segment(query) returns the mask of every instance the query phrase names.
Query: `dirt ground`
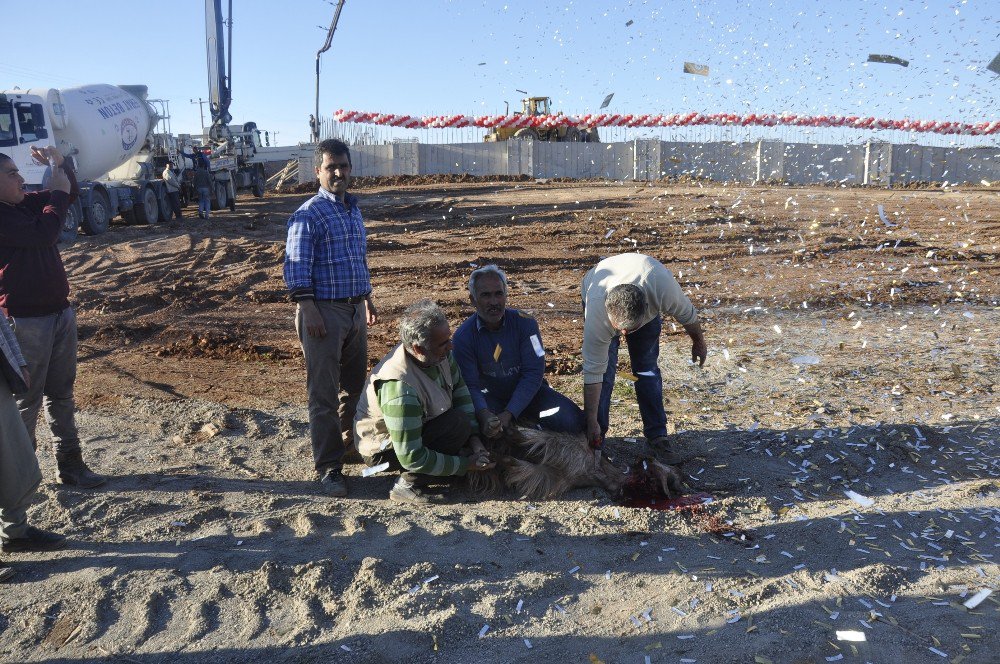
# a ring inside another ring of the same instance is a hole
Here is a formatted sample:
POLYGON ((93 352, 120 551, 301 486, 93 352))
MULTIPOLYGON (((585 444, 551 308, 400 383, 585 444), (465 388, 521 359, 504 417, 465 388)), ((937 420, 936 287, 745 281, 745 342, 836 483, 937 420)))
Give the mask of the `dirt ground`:
MULTIPOLYGON (((471 313, 463 283, 474 266, 496 261, 512 278, 510 305, 531 311, 541 323, 551 383, 580 401, 580 278, 601 257, 630 250, 652 254, 670 267, 701 312, 711 352, 704 369, 693 367, 684 330, 665 324, 661 356, 671 429, 687 459, 681 467, 692 491, 712 494, 712 503, 682 512, 623 507, 598 489, 577 489, 558 501, 528 502, 509 496, 476 502, 455 484, 449 504, 416 509, 388 502, 388 475, 360 478, 361 466, 348 466, 351 498, 331 499, 317 490, 309 453, 303 367, 281 278, 285 221, 308 193, 240 199, 238 212, 147 227, 119 227, 64 250, 80 328, 79 421, 91 465, 112 477, 105 489, 78 492, 53 483, 53 461, 42 453, 44 482, 29 517, 37 524, 69 535, 66 551, 9 557, 19 575, 0 587, 0 660, 148 662, 336 661, 353 662, 996 662, 1000 592, 971 609, 963 605, 979 591, 1000 586, 1000 461, 999 448, 1000 190, 985 188, 876 189, 659 183, 488 182, 419 184, 382 182, 360 188, 380 322, 370 333, 369 358, 373 364, 396 342, 395 320, 406 305, 423 296, 439 301, 455 326, 471 313)), ((645 449, 624 357, 608 446, 622 466, 645 449)))

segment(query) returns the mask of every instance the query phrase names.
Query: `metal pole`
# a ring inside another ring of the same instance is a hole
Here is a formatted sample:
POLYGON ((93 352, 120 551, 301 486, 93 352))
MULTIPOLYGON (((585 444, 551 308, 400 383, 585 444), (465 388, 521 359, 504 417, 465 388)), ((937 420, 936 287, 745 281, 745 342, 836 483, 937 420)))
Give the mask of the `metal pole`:
POLYGON ((198 100, 190 99, 190 103, 194 104, 196 102, 199 106, 200 115, 201 121, 201 127, 203 131, 205 127, 204 123, 203 104, 207 102, 199 98, 198 100))
POLYGON ((226 74, 227 86, 229 89, 231 98, 232 84, 232 51, 233 47, 232 40, 232 31, 233 27, 232 12, 232 0, 229 0, 228 5, 227 19, 228 25, 228 58, 226 74))
MULTIPOLYGON (((330 47, 345 0, 339 0, 327 34, 326 40, 323 46, 316 54, 315 73, 316 78, 315 93, 315 116, 318 128, 320 122, 319 103, 320 81, 320 60, 321 54, 328 50, 330 47)), ((318 130, 316 140, 319 140, 318 130)))

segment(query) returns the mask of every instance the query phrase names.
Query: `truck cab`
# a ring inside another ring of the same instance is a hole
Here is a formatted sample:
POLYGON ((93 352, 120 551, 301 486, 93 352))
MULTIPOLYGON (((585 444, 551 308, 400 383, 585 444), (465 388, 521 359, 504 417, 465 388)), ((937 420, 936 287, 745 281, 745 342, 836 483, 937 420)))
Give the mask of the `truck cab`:
POLYGON ((41 188, 47 167, 36 163, 31 156, 31 147, 42 147, 54 144, 50 134, 50 124, 47 119, 42 98, 38 95, 14 93, 0 93, 0 150, 12 158, 26 182, 27 189, 36 190, 41 188))

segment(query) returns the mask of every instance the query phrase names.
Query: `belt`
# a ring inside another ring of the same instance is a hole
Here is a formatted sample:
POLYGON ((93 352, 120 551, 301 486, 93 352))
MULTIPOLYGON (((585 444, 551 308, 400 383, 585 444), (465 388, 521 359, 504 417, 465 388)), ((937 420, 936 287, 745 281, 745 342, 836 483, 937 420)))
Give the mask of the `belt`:
POLYGON ((354 305, 360 304, 366 300, 367 295, 360 295, 356 296, 341 298, 335 298, 328 301, 338 303, 344 303, 354 305))

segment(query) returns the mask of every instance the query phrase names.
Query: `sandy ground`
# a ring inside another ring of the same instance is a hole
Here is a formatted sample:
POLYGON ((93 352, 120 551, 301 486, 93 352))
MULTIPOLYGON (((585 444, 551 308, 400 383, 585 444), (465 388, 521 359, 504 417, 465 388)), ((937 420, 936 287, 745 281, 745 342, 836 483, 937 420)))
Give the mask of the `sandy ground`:
MULTIPOLYGON (((41 453, 45 480, 30 514, 34 523, 69 535, 66 551, 9 557, 19 576, 0 587, 0 661, 206 662, 276 661, 413 662, 996 662, 1000 592, 970 610, 962 604, 982 589, 998 589, 1000 516, 998 274, 1000 191, 985 189, 884 190, 665 184, 503 182, 372 186, 359 191, 370 227, 371 265, 383 321, 371 331, 369 355, 373 363, 395 342, 395 317, 419 296, 438 299, 456 324, 470 313, 463 285, 472 266, 496 260, 513 278, 510 304, 536 314, 548 349, 551 382, 580 400, 580 278, 600 257, 635 249, 667 262, 703 314, 711 352, 704 369, 693 368, 684 332, 665 326, 661 357, 671 426, 687 459, 681 467, 692 491, 711 493, 712 503, 682 512, 623 507, 597 489, 577 489, 558 501, 525 502, 512 495, 479 502, 454 483, 446 505, 415 509, 388 502, 389 476, 360 477, 361 466, 350 466, 351 498, 331 499, 318 492, 309 456, 303 370, 280 277, 285 221, 305 194, 241 200, 239 212, 149 227, 116 227, 101 237, 83 238, 64 252, 80 320, 79 422, 93 467, 113 477, 105 489, 79 492, 54 484, 52 459, 41 453)), ((609 446, 622 465, 645 449, 624 358, 609 446)))

